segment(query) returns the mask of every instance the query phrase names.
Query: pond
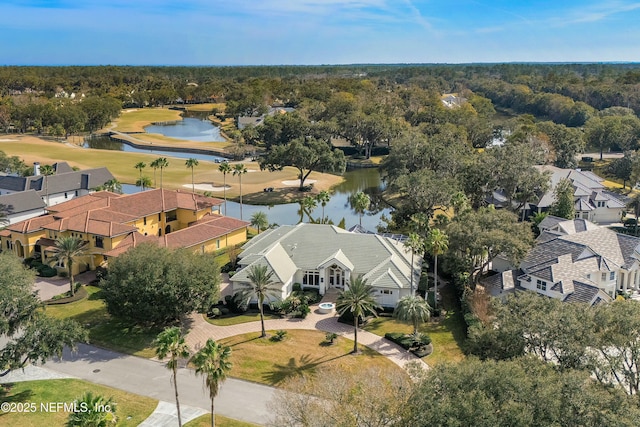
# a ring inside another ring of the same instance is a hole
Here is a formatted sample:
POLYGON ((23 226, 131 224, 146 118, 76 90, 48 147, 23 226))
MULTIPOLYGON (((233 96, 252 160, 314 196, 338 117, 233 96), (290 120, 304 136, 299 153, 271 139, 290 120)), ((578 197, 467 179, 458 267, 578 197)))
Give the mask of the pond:
POLYGON ((184 119, 161 124, 153 124, 145 127, 145 131, 148 133, 161 134, 168 137, 184 140, 199 142, 223 142, 226 140, 220 135, 220 130, 217 126, 213 125, 211 121, 206 118, 184 117, 184 119))
MULTIPOLYGON (((369 195, 371 199, 370 209, 366 211, 361 220, 363 227, 371 231, 376 231, 376 227, 381 224, 381 215, 389 217, 391 213, 391 208, 383 202, 380 196, 381 192, 385 187, 377 168, 351 170, 344 173, 345 181, 341 184, 335 187, 330 200, 324 208, 324 214, 337 226, 344 217, 347 229, 359 223, 360 219, 352 207, 349 201, 351 195, 359 191, 363 191, 369 195)), ((295 225, 301 221, 309 222, 308 212, 302 212, 298 203, 290 203, 270 206, 242 204, 243 220, 250 221, 251 215, 256 212, 263 211, 267 216, 269 224, 288 225, 295 225)), ((226 207, 226 215, 240 219, 240 204, 229 200, 226 207)), ((317 219, 322 217, 322 206, 318 205, 311 213, 312 218, 317 219)), ((132 193, 140 190, 139 187, 128 185, 122 190, 126 193, 132 193)), ((223 193, 216 193, 214 197, 223 198, 223 193)), ((220 210, 224 214, 225 209, 223 205, 220 210)))

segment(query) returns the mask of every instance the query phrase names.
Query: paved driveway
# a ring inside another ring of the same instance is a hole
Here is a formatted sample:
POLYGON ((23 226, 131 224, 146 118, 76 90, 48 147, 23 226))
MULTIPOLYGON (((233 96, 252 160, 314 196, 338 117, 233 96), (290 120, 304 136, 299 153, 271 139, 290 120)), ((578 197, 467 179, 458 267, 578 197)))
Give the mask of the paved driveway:
MULTIPOLYGON (((39 297, 43 301, 50 299, 69 290, 69 278, 62 278, 54 277, 50 278, 36 277, 36 280, 33 289, 38 292, 39 297)), ((88 271, 74 277, 74 281, 87 284, 95 279, 95 271, 88 271)))

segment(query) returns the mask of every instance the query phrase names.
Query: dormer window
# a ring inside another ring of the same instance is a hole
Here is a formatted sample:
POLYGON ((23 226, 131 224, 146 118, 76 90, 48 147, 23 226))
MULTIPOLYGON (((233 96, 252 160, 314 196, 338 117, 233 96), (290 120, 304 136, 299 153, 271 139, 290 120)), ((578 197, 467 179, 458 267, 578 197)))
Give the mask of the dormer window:
POLYGON ((536 285, 537 289, 544 291, 546 291, 547 287, 547 282, 539 279, 537 279, 537 281, 536 285))

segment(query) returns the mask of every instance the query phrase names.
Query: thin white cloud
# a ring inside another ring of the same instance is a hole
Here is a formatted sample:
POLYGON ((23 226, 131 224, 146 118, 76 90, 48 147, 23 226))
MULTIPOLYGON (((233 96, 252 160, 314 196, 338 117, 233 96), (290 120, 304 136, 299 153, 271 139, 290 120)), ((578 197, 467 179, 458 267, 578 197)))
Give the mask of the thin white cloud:
POLYGON ((591 23, 601 21, 618 14, 629 12, 640 9, 640 2, 605 1, 600 3, 594 4, 570 11, 566 16, 551 21, 554 23, 560 25, 565 25, 587 23, 591 23))

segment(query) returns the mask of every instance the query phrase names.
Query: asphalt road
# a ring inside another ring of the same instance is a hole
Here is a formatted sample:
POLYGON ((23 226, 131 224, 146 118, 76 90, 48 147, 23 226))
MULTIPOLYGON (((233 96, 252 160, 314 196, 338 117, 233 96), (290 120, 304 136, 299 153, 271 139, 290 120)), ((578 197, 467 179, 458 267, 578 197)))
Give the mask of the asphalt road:
MULTIPOLYGON (((44 365, 48 369, 92 382, 165 401, 175 402, 174 390, 170 378, 170 373, 161 362, 122 354, 87 345, 80 344, 75 355, 65 350, 62 360, 53 360, 44 365)), ((223 383, 215 400, 215 413, 231 418, 263 425, 270 419, 267 403, 272 399, 275 389, 267 386, 230 378, 223 383)), ((180 403, 210 411, 210 399, 204 388, 202 377, 196 377, 192 369, 180 368, 178 372, 178 383, 180 403)))

